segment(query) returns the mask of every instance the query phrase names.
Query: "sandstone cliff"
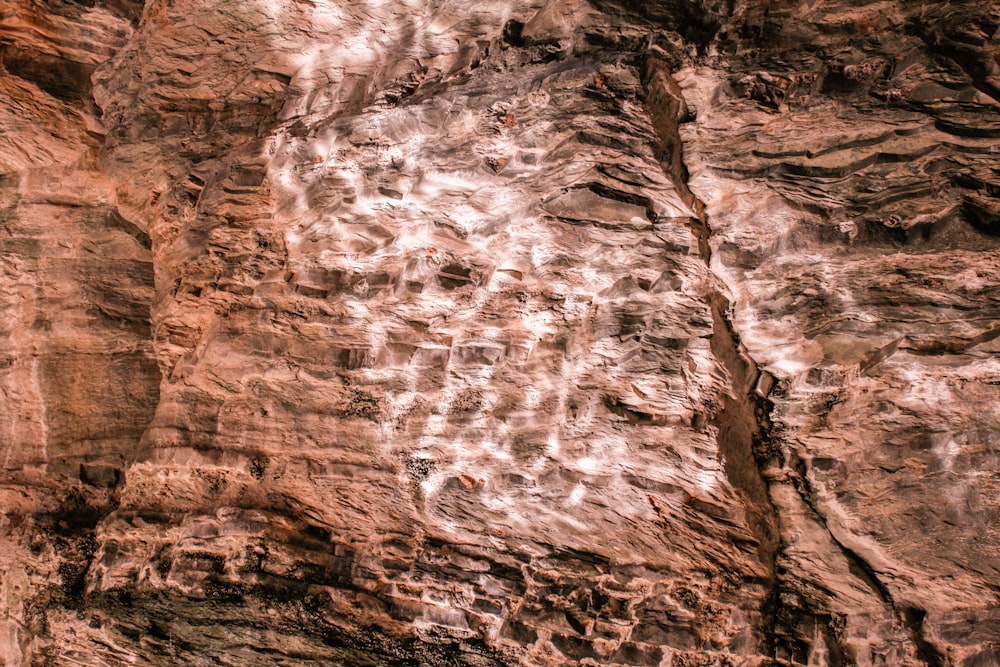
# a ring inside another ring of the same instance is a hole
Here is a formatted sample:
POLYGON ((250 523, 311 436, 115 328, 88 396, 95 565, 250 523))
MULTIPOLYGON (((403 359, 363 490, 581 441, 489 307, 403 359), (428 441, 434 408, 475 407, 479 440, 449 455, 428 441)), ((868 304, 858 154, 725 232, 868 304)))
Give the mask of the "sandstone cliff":
POLYGON ((1000 664, 1000 342, 1000 8, 983 1, 776 1, 490 0, 463 5, 425 0, 146 0, 0 0, 0 329, 0 652, 6 665, 911 665, 981 667, 1000 664))

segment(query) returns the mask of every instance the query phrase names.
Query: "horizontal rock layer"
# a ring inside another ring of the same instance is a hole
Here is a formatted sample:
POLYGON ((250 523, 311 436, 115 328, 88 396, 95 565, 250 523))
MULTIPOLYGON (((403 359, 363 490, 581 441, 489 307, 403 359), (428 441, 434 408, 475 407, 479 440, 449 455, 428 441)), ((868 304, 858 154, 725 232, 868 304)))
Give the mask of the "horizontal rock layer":
POLYGON ((439 3, 105 2, 83 4, 9 0, 0 13, 1 85, 11 101, 0 112, 0 182, 3 423, 3 655, 6 664, 680 665, 992 665, 996 633, 994 281, 1000 189, 996 161, 999 14, 984 3, 703 3, 531 0, 450 7, 439 3))

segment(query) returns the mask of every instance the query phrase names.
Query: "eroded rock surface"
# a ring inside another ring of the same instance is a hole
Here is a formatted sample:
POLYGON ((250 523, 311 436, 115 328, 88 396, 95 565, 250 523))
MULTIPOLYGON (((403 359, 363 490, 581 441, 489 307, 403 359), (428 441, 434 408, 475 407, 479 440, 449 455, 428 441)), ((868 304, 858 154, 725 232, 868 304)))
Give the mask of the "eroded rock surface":
POLYGON ((996 159, 999 13, 985 3, 695 3, 562 0, 488 1, 462 7, 430 2, 278 3, 267 0, 73 4, 13 0, 0 5, 2 198, 3 434, 3 654, 6 664, 479 665, 989 665, 997 663, 995 290, 1000 185, 996 159))
POLYGON ((713 267, 735 296, 733 322, 751 356, 777 380, 772 418, 779 447, 764 467, 782 523, 783 548, 778 567, 795 574, 783 580, 778 628, 786 637, 801 636, 815 626, 816 639, 790 655, 802 660, 822 646, 840 661, 974 665, 995 663, 997 556, 996 436, 997 198, 998 9, 966 3, 944 7, 905 8, 880 5, 802 10, 789 5, 743 16, 747 28, 776 36, 749 53, 732 31, 719 43, 734 71, 692 64, 675 75, 699 120, 682 128, 693 189, 704 202, 712 225, 713 267), (794 36, 810 47, 791 54, 775 46, 794 36), (817 524, 829 534, 818 540, 817 524))

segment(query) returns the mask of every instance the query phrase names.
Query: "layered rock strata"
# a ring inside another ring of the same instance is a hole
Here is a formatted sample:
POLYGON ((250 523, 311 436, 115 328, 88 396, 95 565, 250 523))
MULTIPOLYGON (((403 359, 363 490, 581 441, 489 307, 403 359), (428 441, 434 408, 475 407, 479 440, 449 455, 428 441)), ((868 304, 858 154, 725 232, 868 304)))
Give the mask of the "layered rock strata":
POLYGON ((997 634, 996 491, 996 320, 998 59, 998 10, 976 2, 936 7, 823 7, 807 12, 790 5, 747 9, 716 42, 731 69, 690 65, 675 75, 698 120, 681 128, 694 190, 703 200, 712 223, 713 268, 735 297, 733 323, 750 353, 776 380, 772 433, 781 448, 765 453, 765 470, 782 523, 781 592, 777 628, 797 661, 824 651, 830 664, 993 665, 998 658, 990 638, 997 634), (774 36, 748 50, 739 35, 756 31, 774 36), (781 46, 793 38, 809 46, 790 53, 781 46))
POLYGON ((0 655, 6 665, 42 664, 63 619, 73 619, 83 606, 84 578, 96 548, 93 535, 98 520, 114 508, 116 490, 156 407, 159 381, 149 323, 149 307, 153 292, 153 269, 149 236, 119 214, 112 184, 98 160, 104 132, 91 93, 90 77, 94 69, 126 41, 131 29, 127 7, 83 7, 36 2, 0 2, 0 252, 0 509, 0 600, 0 655))
POLYGON ((10 104, 0 112, 5 323, 3 479, 3 659, 12 664, 674 665, 987 665, 996 663, 994 324, 991 258, 996 252, 997 12, 978 3, 805 6, 801 3, 482 2, 466 8, 432 3, 146 2, 83 6, 19 0, 0 12, 0 46, 10 104))

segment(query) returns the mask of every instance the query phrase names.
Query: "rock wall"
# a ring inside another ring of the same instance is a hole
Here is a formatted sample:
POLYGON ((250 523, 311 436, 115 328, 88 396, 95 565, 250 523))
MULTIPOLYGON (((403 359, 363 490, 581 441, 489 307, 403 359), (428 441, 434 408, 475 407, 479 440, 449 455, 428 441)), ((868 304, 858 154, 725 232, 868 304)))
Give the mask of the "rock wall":
POLYGON ((996 144, 1000 131, 1000 11, 986 3, 632 2, 628 0, 485 0, 467 7, 417 0, 354 3, 192 0, 93 2, 0 1, 0 84, 10 101, 0 109, 0 290, 6 343, 0 346, 2 494, 0 654, 7 665, 956 665, 1000 665, 997 550, 996 267, 1000 186, 996 144))
POLYGON ((824 7, 805 13, 790 4, 748 8, 715 47, 728 54, 729 72, 692 62, 674 74, 698 120, 682 127, 692 189, 704 201, 712 226, 713 267, 734 296, 733 325, 753 358, 775 378, 771 431, 779 444, 762 465, 782 525, 781 596, 777 630, 792 659, 804 662, 822 648, 830 663, 961 665, 995 664, 997 553, 993 528, 997 520, 996 324, 998 86, 998 9, 977 3, 899 8, 860 4, 856 7, 824 7), (740 35, 757 32, 775 36, 748 49, 740 35), (790 53, 780 46, 793 39, 809 46, 790 53))

